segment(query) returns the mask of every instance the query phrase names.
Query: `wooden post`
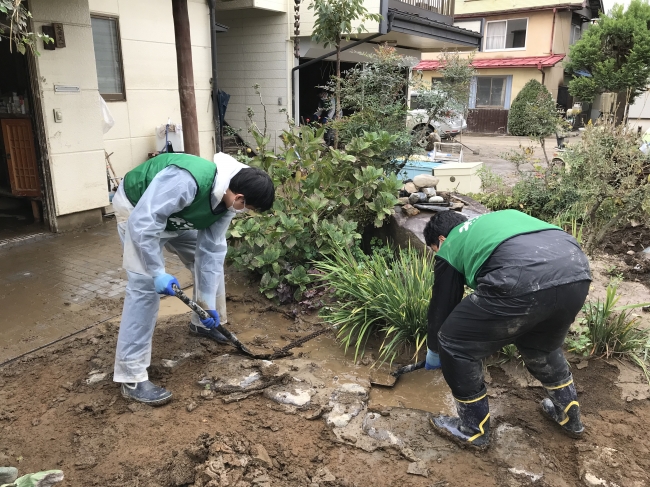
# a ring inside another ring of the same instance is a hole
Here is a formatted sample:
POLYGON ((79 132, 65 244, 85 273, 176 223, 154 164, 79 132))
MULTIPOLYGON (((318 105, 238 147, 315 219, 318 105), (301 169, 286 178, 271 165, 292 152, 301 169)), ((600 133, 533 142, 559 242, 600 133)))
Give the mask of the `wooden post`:
POLYGON ((183 129, 184 149, 186 153, 200 156, 198 126, 194 84, 190 29, 187 0, 172 0, 172 6, 175 36, 180 103, 181 117, 183 129))

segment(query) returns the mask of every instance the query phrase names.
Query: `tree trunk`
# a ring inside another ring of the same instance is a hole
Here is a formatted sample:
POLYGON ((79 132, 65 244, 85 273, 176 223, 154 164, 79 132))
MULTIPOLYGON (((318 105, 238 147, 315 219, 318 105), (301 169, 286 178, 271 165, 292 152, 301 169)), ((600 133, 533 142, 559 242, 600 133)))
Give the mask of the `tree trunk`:
POLYGON ((336 88, 336 94, 335 119, 340 120, 341 97, 340 99, 341 91, 341 82, 340 59, 341 41, 339 37, 336 46, 337 51, 336 56, 336 75, 337 79, 336 88))
POLYGON ((200 156, 198 126, 194 84, 190 29, 187 0, 172 0, 172 9, 174 26, 177 61, 178 80, 181 116, 183 131, 184 151, 189 154, 200 156))

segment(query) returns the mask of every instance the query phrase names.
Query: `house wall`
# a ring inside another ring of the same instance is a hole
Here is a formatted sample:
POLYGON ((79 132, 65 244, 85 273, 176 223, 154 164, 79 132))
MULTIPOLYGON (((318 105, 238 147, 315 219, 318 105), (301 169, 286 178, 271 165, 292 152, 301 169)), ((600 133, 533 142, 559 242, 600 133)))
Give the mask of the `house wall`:
MULTIPOLYGON (((525 49, 481 52, 475 54, 475 59, 492 58, 504 58, 534 56, 541 56, 550 54, 551 44, 551 35, 553 14, 552 11, 541 11, 516 14, 508 14, 496 15, 485 17, 486 24, 484 28, 484 36, 487 29, 487 22, 492 21, 508 19, 528 18, 526 45, 525 49)), ((485 36, 482 43, 485 48, 485 36)))
MULTIPOLYGON (((501 69, 484 69, 478 70, 477 75, 480 76, 506 76, 513 75, 512 88, 510 102, 512 102, 517 95, 528 81, 532 79, 535 79, 541 82, 542 78, 542 72, 533 68, 525 68, 511 69, 503 68, 501 69)), ((423 74, 423 80, 429 83, 435 78, 439 78, 441 76, 437 72, 431 71, 425 71, 423 74)), ((557 95, 557 86, 555 89, 555 95, 557 95)), ((546 76, 548 80, 548 74, 546 76)))
POLYGON ((289 79, 293 61, 293 44, 289 37, 290 25, 293 29, 293 22, 287 13, 277 13, 256 9, 219 12, 218 22, 228 26, 230 31, 217 35, 218 54, 219 88, 231 95, 225 118, 226 122, 234 128, 239 129, 239 133, 252 147, 256 146, 254 140, 247 131, 247 108, 251 107, 255 113, 254 120, 262 130, 264 123, 262 104, 252 85, 259 84, 264 102, 267 106, 268 132, 271 136, 269 148, 274 149, 280 146, 278 137, 287 126, 286 113, 280 113, 280 109, 290 109, 291 104, 289 79))
POLYGON ((634 103, 629 107, 628 118, 628 122, 631 127, 641 127, 643 132, 650 129, 650 91, 646 91, 637 97, 634 103))
POLYGON ((571 37, 571 29, 572 13, 569 11, 560 11, 556 13, 555 36, 554 34, 553 52, 556 54, 568 54, 569 53, 571 37))
MULTIPOLYGON (((161 2, 157 0, 86 0, 90 6, 90 12, 118 17, 119 21, 126 93, 126 101, 107 102, 110 111, 115 120, 115 126, 103 136, 106 152, 112 153, 111 162, 118 176, 123 176, 127 171, 146 160, 148 153, 162 148, 162 144, 156 140, 155 128, 166 123, 169 117, 173 123, 181 123, 173 19, 170 1, 161 2)), ((211 84, 211 56, 208 3, 203 0, 188 0, 188 6, 191 32, 192 52, 200 148, 200 155, 211 160, 214 153, 214 125, 212 119, 211 84)), ((89 45, 92 50, 92 38, 89 45)))
POLYGON ((40 42, 38 48, 41 53, 36 59, 40 93, 34 94, 41 97, 44 117, 43 123, 47 139, 55 212, 59 216, 100 208, 108 204, 108 200, 99 97, 89 10, 87 0, 30 0, 30 6, 35 32, 41 32, 41 25, 59 21, 64 25, 66 48, 45 51, 40 42), (71 85, 80 87, 80 93, 54 93, 54 85, 71 85), (63 117, 62 123, 54 123, 53 109, 61 110, 63 117))

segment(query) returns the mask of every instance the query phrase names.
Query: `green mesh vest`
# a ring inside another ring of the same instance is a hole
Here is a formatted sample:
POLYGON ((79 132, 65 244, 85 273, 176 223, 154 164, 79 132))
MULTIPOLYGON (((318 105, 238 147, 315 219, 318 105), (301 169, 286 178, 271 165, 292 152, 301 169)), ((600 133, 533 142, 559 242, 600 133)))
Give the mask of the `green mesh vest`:
POLYGON ((214 214, 211 205, 211 194, 217 172, 216 164, 208 160, 193 155, 177 153, 160 154, 150 159, 131 170, 125 176, 123 182, 125 193, 131 204, 135 206, 156 175, 168 166, 175 166, 190 173, 197 184, 197 192, 194 199, 190 205, 179 212, 170 216, 167 222, 166 230, 171 231, 195 229, 199 230, 207 228, 217 221, 224 213, 214 214))
POLYGON ((465 277, 466 285, 473 289, 477 289, 476 276, 484 263, 501 243, 511 238, 519 235, 553 229, 562 230, 558 227, 547 223, 515 210, 504 210, 478 216, 453 228, 446 239, 441 245, 437 255, 446 261, 465 277))

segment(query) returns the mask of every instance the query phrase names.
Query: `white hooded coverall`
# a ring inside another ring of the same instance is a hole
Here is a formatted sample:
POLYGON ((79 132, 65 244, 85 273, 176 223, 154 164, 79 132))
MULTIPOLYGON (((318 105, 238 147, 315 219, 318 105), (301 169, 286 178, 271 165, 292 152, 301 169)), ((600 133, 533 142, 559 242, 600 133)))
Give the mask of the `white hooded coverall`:
MULTIPOLYGON (((148 380, 147 369, 151 362, 152 339, 159 309, 160 295, 155 292, 154 277, 165 273, 163 247, 179 256, 184 265, 191 270, 194 278, 194 299, 205 309, 218 311, 222 323, 227 322, 224 275, 224 262, 227 251, 226 231, 235 213, 227 210, 222 217, 209 227, 203 230, 166 231, 168 217, 193 203, 198 187, 190 172, 175 166, 170 166, 157 173, 134 208, 129 201, 121 184, 112 200, 117 220, 118 232, 124 248, 123 266, 127 272, 128 282, 117 344, 114 371, 114 382, 140 382, 148 380)), ((242 169, 248 167, 226 154, 218 153, 213 157, 217 168, 211 199, 211 208, 216 209, 229 186, 231 179, 242 169)), ((203 326, 194 312, 190 321, 195 325, 203 326)))

